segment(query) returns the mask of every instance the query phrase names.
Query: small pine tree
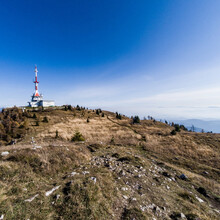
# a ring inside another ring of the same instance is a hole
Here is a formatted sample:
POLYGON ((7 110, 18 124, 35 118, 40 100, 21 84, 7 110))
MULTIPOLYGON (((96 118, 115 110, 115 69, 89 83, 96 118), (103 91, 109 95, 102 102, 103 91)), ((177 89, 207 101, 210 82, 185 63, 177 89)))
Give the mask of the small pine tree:
POLYGON ((59 136, 58 130, 56 130, 56 133, 55 138, 58 138, 59 136))
POLYGON ((120 115, 117 111, 116 114, 116 118, 120 120, 121 120, 122 116, 121 118, 121 113, 120 115))
POLYGON ((87 123, 91 122, 90 121, 88 117, 87 119, 87 123))
POLYGON ((37 118, 37 117, 35 113, 33 115, 34 120, 35 119, 37 118))
POLYGON ((48 118, 46 116, 44 117, 42 122, 47 123, 48 123, 48 118))
POLYGON ((39 126, 39 121, 37 120, 36 122, 36 126, 39 126))
POLYGON ((68 110, 72 111, 70 110, 72 110, 72 106, 70 105, 68 105, 68 110))
POLYGON ((76 131, 74 135, 71 140, 74 142, 77 141, 85 141, 85 139, 79 131, 76 131))
POLYGON ((103 112, 102 115, 103 118, 105 116, 103 112))
POLYGON ((99 114, 99 110, 97 108, 96 113, 98 116, 99 114))
POLYGON ((176 124, 174 125, 175 129, 176 132, 180 132, 180 128, 179 124, 176 124))
POLYGON ((139 116, 134 116, 133 119, 133 124, 136 124, 134 123, 139 124, 140 123, 140 119, 139 116))
POLYGON ((113 135, 110 141, 110 144, 114 144, 115 142, 114 137, 113 135))
POLYGON ((76 110, 80 111, 81 109, 79 105, 77 105, 76 108, 76 110))
POLYGON ((175 129, 171 131, 171 135, 176 135, 176 133, 175 129))
POLYGON ((146 143, 146 136, 144 135, 142 135, 142 141, 145 141, 146 143))

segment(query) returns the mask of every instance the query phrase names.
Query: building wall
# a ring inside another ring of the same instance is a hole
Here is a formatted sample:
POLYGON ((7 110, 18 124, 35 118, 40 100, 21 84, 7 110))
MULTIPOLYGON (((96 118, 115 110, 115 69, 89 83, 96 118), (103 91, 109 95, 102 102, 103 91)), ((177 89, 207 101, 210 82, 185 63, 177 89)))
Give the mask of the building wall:
POLYGON ((40 107, 41 106, 46 107, 50 107, 55 106, 55 102, 51 100, 49 101, 39 100, 41 101, 35 101, 29 102, 29 106, 32 107, 40 107))
POLYGON ((55 106, 55 102, 53 101, 45 101, 47 100, 43 101, 45 100, 41 101, 41 106, 46 107, 48 107, 55 106))

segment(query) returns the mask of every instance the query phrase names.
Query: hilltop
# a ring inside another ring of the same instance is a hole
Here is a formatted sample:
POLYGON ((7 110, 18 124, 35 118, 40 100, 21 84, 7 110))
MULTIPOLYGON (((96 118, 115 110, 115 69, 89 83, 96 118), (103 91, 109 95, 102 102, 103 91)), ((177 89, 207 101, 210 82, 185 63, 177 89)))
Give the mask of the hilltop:
POLYGON ((218 219, 220 212, 220 161, 220 134, 195 133, 186 131, 184 127, 172 126, 152 119, 146 120, 135 120, 120 114, 101 110, 91 110, 80 107, 63 106, 54 108, 36 109, 28 108, 24 110, 18 108, 4 109, 0 116, 0 218, 5 219, 189 219, 218 219))

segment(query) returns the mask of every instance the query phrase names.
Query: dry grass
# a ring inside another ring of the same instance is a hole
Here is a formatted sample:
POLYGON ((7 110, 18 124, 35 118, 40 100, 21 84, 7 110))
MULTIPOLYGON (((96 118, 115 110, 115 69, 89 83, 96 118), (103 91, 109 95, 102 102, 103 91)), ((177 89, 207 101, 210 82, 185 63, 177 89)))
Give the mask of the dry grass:
POLYGON ((163 123, 145 120, 139 124, 131 125, 131 120, 125 117, 121 120, 117 120, 114 113, 105 112, 105 117, 97 116, 94 111, 72 109, 73 111, 58 110, 46 112, 36 112, 37 117, 40 122, 40 126, 35 126, 35 119, 29 118, 30 127, 24 139, 15 145, 1 147, 1 151, 10 151, 8 156, 0 156, 0 217, 3 213, 6 219, 127 219, 135 218, 140 219, 170 219, 171 214, 175 212, 181 212, 189 216, 195 215, 201 219, 217 219, 219 214, 214 210, 218 208, 219 204, 218 200, 220 187, 219 182, 220 173, 219 152, 220 135, 214 134, 199 134, 182 131, 173 136, 169 134, 173 128, 163 123), (70 140, 77 130, 85 137, 85 142, 79 143, 71 143, 70 140), (197 187, 203 187, 207 190, 209 198, 197 193, 197 187), (31 141, 31 137, 35 137, 36 143, 43 148, 34 150, 31 141), (61 187, 49 196, 45 196, 45 192, 56 186, 61 187), (179 175, 183 173, 189 177, 187 181, 180 180, 179 175), (42 122, 44 115, 50 120, 47 124, 42 122), (31 203, 24 201, 38 195, 31 203), (59 134, 59 138, 55 138, 56 129, 59 134), (197 196, 202 199, 203 203, 198 201, 197 196), (176 180, 169 181, 170 177, 176 180), (88 116, 90 122, 86 123, 88 116), (70 175, 74 171, 76 175, 70 175), (127 190, 122 190, 123 186, 127 190))

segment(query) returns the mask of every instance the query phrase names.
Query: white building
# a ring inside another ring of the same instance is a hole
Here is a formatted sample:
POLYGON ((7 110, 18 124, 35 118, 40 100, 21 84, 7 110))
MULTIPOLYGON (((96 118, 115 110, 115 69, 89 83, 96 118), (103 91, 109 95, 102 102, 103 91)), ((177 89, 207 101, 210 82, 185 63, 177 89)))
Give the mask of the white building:
POLYGON ((35 86, 35 92, 32 96, 32 98, 30 102, 27 102, 30 104, 27 106, 32 107, 37 107, 41 106, 46 107, 51 107, 55 106, 55 102, 52 100, 43 100, 43 95, 41 94, 39 94, 38 89, 38 85, 39 83, 37 79, 37 75, 38 71, 36 65, 35 67, 35 82, 34 80, 35 86))

